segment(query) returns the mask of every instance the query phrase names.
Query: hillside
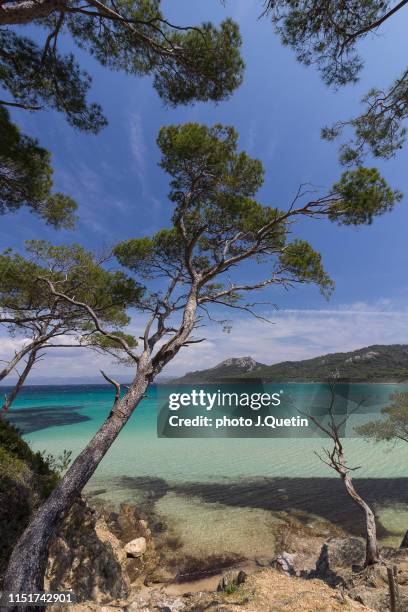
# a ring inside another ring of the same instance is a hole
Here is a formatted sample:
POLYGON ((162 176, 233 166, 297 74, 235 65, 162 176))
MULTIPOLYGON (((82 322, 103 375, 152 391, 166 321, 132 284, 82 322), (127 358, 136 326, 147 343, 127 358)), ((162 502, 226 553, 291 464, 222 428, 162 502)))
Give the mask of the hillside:
POLYGON ((182 377, 172 381, 173 382, 188 384, 198 382, 216 382, 220 380, 245 376, 254 377, 259 377, 258 372, 263 369, 269 367, 264 364, 257 362, 250 357, 244 357, 240 358, 230 358, 221 362, 212 368, 208 369, 189 372, 182 377))
POLYGON ((228 359, 210 369, 190 372, 172 382, 187 384, 217 382, 227 379, 236 378, 244 379, 259 378, 266 382, 317 382, 327 380, 331 373, 338 372, 340 379, 355 382, 397 382, 408 381, 408 345, 373 345, 350 352, 329 354, 310 359, 299 361, 290 361, 269 365, 259 363, 249 357, 228 359))

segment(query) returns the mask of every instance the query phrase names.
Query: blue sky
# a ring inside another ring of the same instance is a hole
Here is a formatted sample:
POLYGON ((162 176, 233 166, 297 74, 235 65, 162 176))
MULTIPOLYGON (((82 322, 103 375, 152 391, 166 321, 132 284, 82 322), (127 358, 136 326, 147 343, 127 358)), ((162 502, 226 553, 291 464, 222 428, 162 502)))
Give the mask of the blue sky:
MULTIPOLYGON (((265 185, 259 193, 261 202, 285 208, 301 183, 308 182, 328 188, 340 175, 337 145, 320 140, 320 128, 339 119, 347 118, 360 111, 359 98, 372 86, 387 86, 403 69, 408 43, 402 17, 392 18, 378 36, 366 40, 360 47, 366 63, 360 83, 335 92, 324 86, 315 68, 300 66, 290 49, 282 47, 267 19, 257 20, 263 6, 259 0, 229 0, 224 7, 218 0, 175 0, 161 3, 166 16, 177 23, 191 24, 208 19, 217 22, 230 15, 240 23, 244 44, 243 51, 246 67, 244 84, 227 102, 169 109, 164 107, 148 78, 140 79, 105 70, 84 53, 77 52, 82 66, 94 76, 90 99, 100 102, 109 121, 108 127, 97 136, 78 133, 67 125, 62 115, 50 112, 32 114, 14 110, 13 115, 26 133, 36 137, 52 152, 56 187, 75 198, 80 206, 80 219, 75 232, 55 232, 26 211, 3 217, 0 229, 1 247, 22 248, 25 238, 44 238, 57 243, 79 242, 92 249, 110 246, 119 240, 151 233, 166 225, 172 211, 166 197, 168 186, 167 177, 157 165, 158 155, 155 139, 161 125, 191 121, 231 124, 239 131, 241 148, 263 161, 266 172, 265 185)), ((343 228, 321 221, 298 224, 296 234, 309 240, 323 255, 325 267, 336 283, 336 292, 328 303, 314 287, 303 287, 291 292, 268 291, 261 300, 277 303, 281 310, 274 318, 273 332, 266 333, 259 323, 239 315, 239 331, 248 330, 239 341, 239 332, 221 337, 219 329, 208 329, 209 343, 213 342, 214 350, 194 349, 195 367, 213 365, 221 357, 248 354, 268 362, 312 356, 333 350, 357 348, 365 343, 407 342, 406 323, 408 297, 405 277, 408 261, 406 238, 408 207, 405 199, 392 213, 363 228, 343 228), (308 327, 311 317, 315 322, 313 330, 308 327), (259 339, 253 347, 254 333, 259 339)), ((405 147, 396 159, 376 164, 392 186, 408 194, 407 151, 405 147)), ((73 352, 53 358, 57 372, 61 358, 75 377, 77 364, 73 352)), ((172 365, 174 372, 183 371, 191 365, 192 352, 172 365)), ((91 357, 87 361, 91 375, 96 364, 91 357)), ((252 268, 244 273, 253 276, 257 271, 252 268)), ((70 41, 64 41, 65 48, 70 49, 70 41)), ((143 324, 136 317, 134 325, 143 324)))

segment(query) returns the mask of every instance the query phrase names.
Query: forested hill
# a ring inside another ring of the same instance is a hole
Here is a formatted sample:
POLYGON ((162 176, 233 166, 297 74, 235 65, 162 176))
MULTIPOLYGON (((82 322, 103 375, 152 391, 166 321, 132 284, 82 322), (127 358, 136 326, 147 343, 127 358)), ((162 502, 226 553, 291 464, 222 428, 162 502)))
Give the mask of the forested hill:
POLYGON ((209 369, 190 372, 172 382, 190 384, 197 383, 218 382, 224 379, 239 378, 260 378, 266 382, 317 382, 326 380, 333 372, 337 372, 341 380, 348 380, 354 382, 408 382, 408 344, 399 345, 375 345, 359 349, 351 352, 329 354, 310 359, 299 361, 287 361, 271 365, 267 365, 257 362, 250 357, 236 358, 230 358, 209 369))

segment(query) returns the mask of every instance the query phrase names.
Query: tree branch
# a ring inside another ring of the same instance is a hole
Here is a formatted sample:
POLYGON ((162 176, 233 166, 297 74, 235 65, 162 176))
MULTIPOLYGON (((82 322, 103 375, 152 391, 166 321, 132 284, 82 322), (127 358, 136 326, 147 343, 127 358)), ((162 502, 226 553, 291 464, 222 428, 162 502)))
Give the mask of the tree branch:
POLYGON ((104 336, 120 344, 127 354, 137 363, 140 358, 133 352, 124 338, 112 334, 103 329, 99 320, 95 312, 88 304, 74 299, 61 292, 56 291, 53 283, 49 279, 42 277, 38 277, 38 280, 45 282, 48 286, 52 294, 74 305, 84 309, 91 317, 97 330, 104 336))

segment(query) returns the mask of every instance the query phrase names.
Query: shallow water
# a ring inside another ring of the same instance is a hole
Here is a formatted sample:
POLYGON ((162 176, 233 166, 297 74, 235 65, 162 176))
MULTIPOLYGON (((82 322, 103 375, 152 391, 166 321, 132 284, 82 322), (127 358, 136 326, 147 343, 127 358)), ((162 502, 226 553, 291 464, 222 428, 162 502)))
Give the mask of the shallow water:
MULTIPOLYGON (((97 497, 116 503, 126 501, 149 506, 168 526, 170 531, 182 539, 185 551, 194 555, 216 554, 226 552, 264 556, 273 549, 274 536, 281 512, 290 512, 306 521, 307 517, 334 521, 356 535, 363 533, 358 513, 347 497, 337 476, 314 455, 327 443, 323 438, 235 439, 174 439, 158 438, 156 432, 156 390, 153 386, 112 447, 87 487, 88 493, 97 493, 97 497)), ((26 431, 25 437, 35 450, 44 450, 58 456, 64 449, 72 450, 74 456, 83 448, 109 412, 113 397, 111 387, 100 385, 26 387, 16 402, 11 419, 26 431)), ((407 528, 408 518, 408 446, 401 444, 390 450, 389 445, 375 445, 356 438, 346 438, 344 444, 350 466, 362 466, 355 474, 357 487, 374 506, 380 521, 380 534, 385 544, 397 543, 407 528)), ((369 397, 370 411, 377 412, 387 401, 390 393, 408 389, 406 385, 349 385, 343 389, 343 396, 352 404, 362 396, 369 397)), ((295 395, 302 408, 322 400, 320 385, 283 385, 285 393, 295 395)), ((366 417, 358 413, 348 423, 348 433, 352 435, 354 426, 366 417)))

